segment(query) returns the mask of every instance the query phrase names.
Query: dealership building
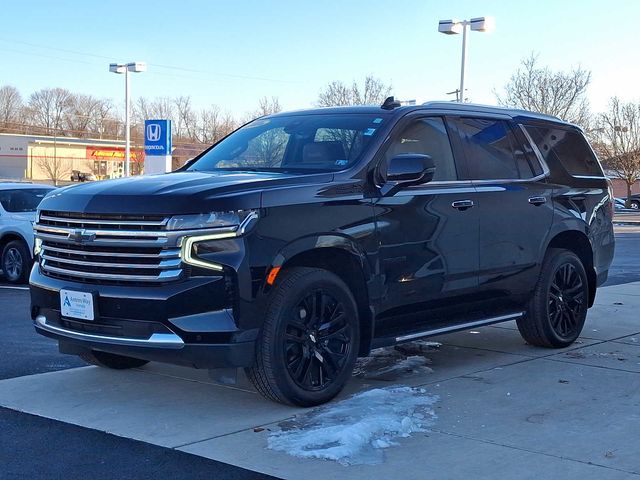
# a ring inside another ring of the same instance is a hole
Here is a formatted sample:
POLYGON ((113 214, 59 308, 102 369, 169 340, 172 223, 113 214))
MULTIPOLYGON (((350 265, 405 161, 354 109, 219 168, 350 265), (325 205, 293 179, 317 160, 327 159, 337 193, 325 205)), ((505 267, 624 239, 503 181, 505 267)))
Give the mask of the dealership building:
MULTIPOLYGON (((87 174, 93 174, 98 179, 117 178, 123 176, 125 149, 124 141, 62 137, 0 133, 0 180, 28 180, 50 182, 54 180, 65 182, 69 182, 74 171, 87 174)), ((141 174, 144 166, 144 153, 142 148, 131 148, 131 174, 141 174)))

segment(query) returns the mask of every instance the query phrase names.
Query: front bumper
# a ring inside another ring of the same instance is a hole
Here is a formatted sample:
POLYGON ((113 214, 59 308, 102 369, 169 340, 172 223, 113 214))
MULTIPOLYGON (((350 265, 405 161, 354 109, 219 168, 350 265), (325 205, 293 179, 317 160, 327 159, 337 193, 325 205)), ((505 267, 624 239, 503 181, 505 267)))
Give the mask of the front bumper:
POLYGON ((62 353, 77 353, 91 349, 147 360, 201 368, 247 367, 253 364, 257 330, 243 330, 238 328, 229 299, 229 287, 223 275, 190 278, 185 281, 150 287, 143 286, 96 285, 71 282, 44 276, 35 265, 30 278, 31 314, 37 333, 59 340, 62 353), (59 292, 62 288, 93 293, 98 314, 93 322, 61 317, 59 292))

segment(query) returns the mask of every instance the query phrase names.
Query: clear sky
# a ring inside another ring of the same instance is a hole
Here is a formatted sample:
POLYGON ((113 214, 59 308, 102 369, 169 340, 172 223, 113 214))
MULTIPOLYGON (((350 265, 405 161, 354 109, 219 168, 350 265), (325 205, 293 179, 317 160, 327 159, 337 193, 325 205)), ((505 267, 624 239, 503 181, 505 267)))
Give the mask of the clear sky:
POLYGON ((149 70, 132 78, 133 97, 190 95, 198 108, 214 103, 238 116, 255 108, 261 96, 277 96, 285 109, 312 107, 321 88, 332 80, 352 81, 372 74, 393 85, 396 97, 421 101, 450 98, 444 94, 458 87, 462 37, 438 34, 437 20, 492 15, 496 20, 496 30, 490 34, 471 32, 469 36, 467 89, 469 98, 478 103, 495 103, 494 90, 500 90, 523 58, 535 51, 542 63, 559 70, 579 65, 593 72, 589 96, 594 111, 605 109, 609 96, 616 95, 628 101, 640 98, 638 91, 640 80, 640 0, 477 1, 469 0, 295 0, 148 0, 20 1, 0 0, 0 84, 15 84, 25 96, 37 89, 57 86, 119 101, 123 98, 123 77, 108 73, 108 62, 141 60, 149 63, 149 70))

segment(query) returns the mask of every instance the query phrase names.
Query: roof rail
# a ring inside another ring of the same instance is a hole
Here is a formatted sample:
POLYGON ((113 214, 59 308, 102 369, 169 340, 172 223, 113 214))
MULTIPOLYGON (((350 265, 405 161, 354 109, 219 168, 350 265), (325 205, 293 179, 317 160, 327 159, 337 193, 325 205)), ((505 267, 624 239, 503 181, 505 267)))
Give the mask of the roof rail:
POLYGON ((508 114, 512 116, 516 116, 520 115, 566 123, 566 122, 558 117, 546 114, 520 109, 498 106, 469 103, 436 101, 424 102, 422 106, 436 107, 462 111, 472 111, 501 114, 508 114))

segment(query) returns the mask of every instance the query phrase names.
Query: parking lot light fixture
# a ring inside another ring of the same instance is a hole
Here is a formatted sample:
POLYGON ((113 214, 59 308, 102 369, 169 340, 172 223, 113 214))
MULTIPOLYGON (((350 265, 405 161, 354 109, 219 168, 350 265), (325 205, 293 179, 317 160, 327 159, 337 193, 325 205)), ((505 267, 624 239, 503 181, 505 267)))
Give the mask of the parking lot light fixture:
POLYGON ((462 33, 462 46, 461 69, 459 96, 459 101, 464 103, 465 81, 466 55, 467 41, 467 33, 469 26, 472 31, 485 32, 491 32, 495 27, 495 22, 493 17, 477 17, 470 20, 462 20, 452 19, 439 21, 438 31, 444 34, 453 35, 462 33))
POLYGON ((125 177, 130 175, 130 85, 129 72, 138 73, 148 70, 145 62, 132 62, 121 64, 113 63, 109 65, 109 71, 118 74, 124 74, 125 78, 125 150, 124 173, 125 177))

